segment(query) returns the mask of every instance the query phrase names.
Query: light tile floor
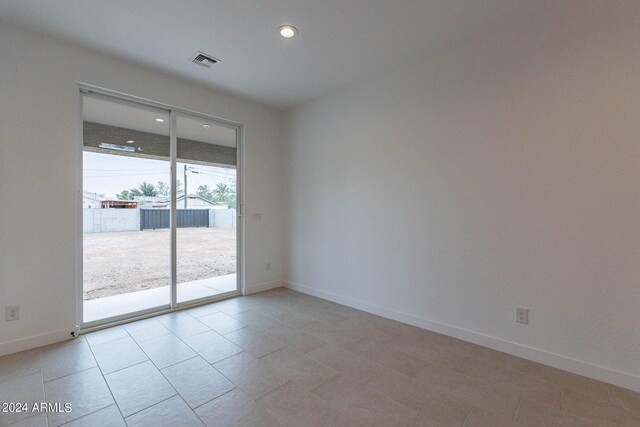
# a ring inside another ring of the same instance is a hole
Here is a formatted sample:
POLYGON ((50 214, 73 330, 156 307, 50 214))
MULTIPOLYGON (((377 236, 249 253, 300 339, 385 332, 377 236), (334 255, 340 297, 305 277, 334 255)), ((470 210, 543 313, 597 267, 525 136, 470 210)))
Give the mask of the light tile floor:
POLYGON ((27 413, 0 413, 0 426, 28 426, 252 426, 465 426, 499 427, 506 426, 640 426, 640 394, 336 304, 282 288, 250 296, 241 297, 79 336, 76 340, 0 357, 0 402, 26 402, 72 403, 73 412, 27 413))

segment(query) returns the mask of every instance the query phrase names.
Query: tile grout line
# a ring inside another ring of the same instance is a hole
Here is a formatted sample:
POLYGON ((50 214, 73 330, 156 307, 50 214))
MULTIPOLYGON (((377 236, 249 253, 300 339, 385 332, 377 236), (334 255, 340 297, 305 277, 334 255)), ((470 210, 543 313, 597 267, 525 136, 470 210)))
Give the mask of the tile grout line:
MULTIPOLYGON (((237 388, 240 388, 242 391, 242 388, 223 373, 213 365, 216 363, 218 363, 235 356, 245 351, 243 348, 243 351, 227 357, 218 361, 214 363, 209 363, 206 359, 202 358, 206 362, 226 379, 237 388)), ((211 399, 214 400, 216 399, 211 399)))
MULTIPOLYGON (((203 317, 210 314, 214 314, 217 312, 219 312, 219 310, 214 311, 210 313, 205 314, 201 316, 195 316, 193 313, 189 312, 193 310, 193 308, 189 309, 186 309, 185 312, 187 314, 193 318, 197 320, 198 320, 199 317, 203 317)), ((201 306, 195 307, 196 308, 206 307, 207 306, 206 304, 201 306)))
MULTIPOLYGON (((40 370, 42 382, 44 401, 47 402, 47 396, 44 378, 44 370, 43 359, 42 348, 38 348, 38 356, 40 368, 40 370)), ((47 426, 48 427, 49 425, 49 419, 48 414, 45 414, 45 418, 47 426)))
MULTIPOLYGON (((148 406, 132 414, 128 414, 127 418, 132 416, 149 408, 165 401, 177 395, 179 395, 182 400, 182 398, 177 391, 173 385, 166 377, 162 372, 162 371, 153 361, 148 355, 142 348, 138 342, 134 338, 133 340, 136 345, 145 355, 148 359, 148 360, 156 369, 175 393, 175 394, 161 401, 148 406)), ((184 341, 175 335, 172 331, 167 328, 172 336, 173 334, 177 338, 184 343, 184 341)), ((131 366, 135 366, 147 362, 145 361, 138 364, 131 366)))
MULTIPOLYGON (((239 386, 237 385, 218 370, 199 353, 194 349, 182 338, 178 336, 171 330, 168 328, 172 336, 173 335, 195 353, 195 355, 187 359, 169 365, 161 369, 158 367, 135 339, 136 344, 144 354, 148 357, 150 361, 176 393, 170 397, 147 407, 127 416, 127 418, 172 398, 178 396, 198 419, 204 424, 206 424, 198 415, 195 411, 199 407, 228 393, 239 386), (179 393, 171 382, 166 376, 162 370, 180 363, 196 358, 199 357, 207 363, 217 372, 233 385, 235 385, 233 389, 226 392, 219 396, 204 403, 196 408, 193 408, 185 401, 183 396, 179 393)), ((219 334, 221 337, 226 339, 223 335, 218 333, 202 322, 209 330, 204 332, 192 335, 185 338, 189 338, 213 331, 219 334)), ((187 312, 192 318, 191 314, 187 312)), ((195 320, 199 320, 194 318, 195 320)), ((163 323, 159 321, 159 323, 163 323)))
POLYGON ((165 402, 177 396, 179 396, 182 400, 182 396, 181 396, 176 392, 177 393, 173 395, 151 405, 134 412, 123 418, 125 420, 125 424, 127 419, 148 409, 152 407, 165 402))
POLYGON ((413 426, 414 424, 414 423, 422 413, 423 410, 422 409, 418 409, 416 414, 411 420, 408 424, 408 426, 413 426))
POLYGON ((476 406, 474 405, 472 405, 472 407, 468 413, 466 418, 461 427, 464 427, 469 419, 473 410, 476 406))
POLYGON ((68 377, 75 374, 87 371, 94 368, 99 368, 97 364, 97 363, 95 364, 97 365, 82 369, 81 369, 77 371, 67 374, 48 380, 44 381, 44 384, 48 383, 64 378, 68 377))
MULTIPOLYGON (((238 346, 242 351, 233 355, 228 356, 220 360, 210 364, 212 367, 237 388, 246 393, 241 386, 237 384, 229 378, 223 373, 214 366, 217 363, 219 363, 244 352, 245 352, 252 357, 255 357, 250 353, 242 347, 238 346)), ((251 399, 257 402, 264 397, 279 389, 292 381, 290 379, 283 384, 268 392, 264 395, 256 399, 248 395, 247 396, 251 399)), ((266 334, 275 341, 283 345, 282 347, 262 356, 263 357, 258 358, 256 357, 256 360, 260 360, 268 355, 280 350, 283 348, 291 348, 272 337, 266 334)), ((224 338, 237 345, 223 335, 219 334, 224 338)), ((222 396, 221 395, 207 402, 208 403, 222 396)), ((247 328, 252 329, 248 326, 243 327, 238 330, 247 328)), ((227 333, 235 332, 236 331, 231 331, 227 333)), ((232 391, 231 389, 229 392, 225 393, 226 394, 232 391)), ((292 347, 291 349, 295 351, 292 347)), ((255 331, 253 332, 260 333, 255 331)))
MULTIPOLYGON (((218 371, 222 375, 226 378, 239 389, 244 393, 248 396, 247 397, 257 403, 259 400, 275 391, 276 390, 282 387, 283 387, 290 382, 292 381, 290 380, 289 380, 283 384, 268 392, 256 399, 253 397, 239 385, 234 382, 223 374, 222 372, 218 371)), ((217 370, 213 364, 212 366, 213 368, 217 370)), ((232 357, 234 356, 229 356, 232 357)))
POLYGON ((261 360, 266 357, 284 348, 289 348, 289 347, 278 341, 274 339, 274 341, 283 345, 283 347, 281 347, 272 351, 269 352, 259 357, 256 358, 259 360, 261 360))
MULTIPOLYGON (((105 377, 112 374, 117 373, 123 370, 136 366, 149 361, 150 363, 150 359, 147 358, 147 360, 142 361, 134 363, 130 365, 107 373, 103 373, 101 369, 101 373, 104 378, 105 377)), ((97 367, 100 369, 98 365, 97 367)))
MULTIPOLYGON (((189 360, 198 356, 200 356, 200 354, 190 347, 184 340, 184 339, 178 336, 171 330, 167 328, 171 333, 164 335, 144 341, 142 342, 147 342, 165 337, 169 335, 172 335, 188 347, 192 351, 196 354, 186 359, 176 362, 170 364, 161 368, 157 365, 141 346, 141 343, 137 342, 136 340, 132 338, 138 347, 145 355, 150 362, 160 371, 164 369, 182 362, 189 360)), ((193 336, 200 335, 196 334, 185 338, 189 338, 193 336)), ((202 333, 206 333, 210 331, 206 331, 202 333)), ((126 369, 127 368, 123 368, 119 370, 126 369)), ((135 366, 135 364, 130 366, 135 366)))
MULTIPOLYGON (((124 417, 120 408, 117 402, 109 384, 105 377, 105 376, 97 361, 91 345, 87 342, 87 344, 96 363, 96 365, 104 383, 107 387, 111 396, 112 400, 119 412, 124 421, 124 417)), ((90 413, 85 415, 90 415, 109 406, 111 405, 109 405, 104 407, 90 413)))
MULTIPOLYGON (((106 379, 105 375, 102 370, 102 369, 97 362, 97 360, 94 355, 92 346, 88 343, 90 350, 91 351, 97 366, 102 376, 104 382, 109 390, 112 397, 113 401, 121 416, 124 422, 125 418, 124 415, 113 394, 111 387, 106 379)), ((148 356, 140 347, 138 343, 129 332, 126 327, 123 326, 123 328, 129 337, 148 358, 148 356)), ((138 365, 147 361, 143 361, 129 366, 130 367, 138 365)), ((129 368, 127 367, 111 372, 112 373, 118 372, 124 369, 129 368)), ((96 413, 95 411, 90 414, 96 413)), ((113 340, 109 342, 117 341, 113 340)), ((99 410, 104 409, 103 407, 99 410)))
POLYGON ((281 385, 270 391, 261 396, 257 399, 252 399, 256 402, 258 402, 269 395, 284 387, 288 384, 292 382, 292 380, 289 380, 287 381, 281 385))
POLYGON ((517 419, 518 415, 524 399, 524 392, 522 392, 520 397, 516 411, 513 418, 513 422, 515 423, 517 419))
MULTIPOLYGON (((110 407, 114 405, 120 414, 122 417, 122 415, 118 406, 115 402, 113 403, 108 405, 103 408, 98 409, 82 416, 78 418, 73 419, 64 423, 59 426, 60 427, 68 426, 70 424, 88 417, 100 411, 110 407)), ((124 417, 121 418, 124 420, 124 417)))
MULTIPOLYGON (((198 409, 205 405, 222 397, 225 396, 235 390, 240 388, 235 384, 236 383, 231 382, 234 386, 232 389, 225 392, 220 395, 201 404, 193 408, 191 408, 194 412, 198 409)), ((221 375, 225 376, 222 374, 221 374, 221 375)))
MULTIPOLYGON (((197 357, 201 358, 208 364, 228 381, 236 387, 234 388, 240 388, 238 385, 225 375, 216 368, 213 363, 209 363, 207 359, 205 358, 188 344, 188 343, 182 340, 190 349, 196 353, 197 357)), ((217 363, 227 359, 243 352, 241 352, 224 358, 214 363, 217 363)), ((219 396, 207 402, 207 403, 220 397, 219 396)), ((219 334, 221 337, 227 339, 223 335, 219 334)), ((222 394, 224 395, 228 393, 234 389, 222 394)), ((195 407, 191 410, 195 413, 195 407)), ((202 406, 201 404, 198 408, 202 406)), ((237 346, 240 348, 242 347, 237 346)), ((241 350, 244 351, 244 349, 241 350)))
MULTIPOLYGON (((125 367, 109 373, 108 375, 148 362, 152 363, 152 365, 156 368, 171 387, 174 390, 175 394, 169 397, 151 405, 137 411, 125 417, 124 416, 112 393, 104 374, 103 375, 105 382, 109 388, 111 393, 114 400, 114 403, 118 408, 123 418, 124 419, 150 408, 151 407, 170 399, 176 396, 180 396, 180 398, 184 400, 180 394, 175 389, 171 383, 162 372, 162 370, 151 360, 146 352, 142 349, 137 341, 131 337, 140 350, 143 352, 148 359, 144 361, 136 363, 127 367, 125 367)), ((191 359, 200 355, 196 353, 197 355, 185 360, 166 366, 168 367, 191 359)), ((176 337, 182 341, 177 335, 176 337)), ((174 333, 170 331, 172 335, 174 333)))
MULTIPOLYGON (((176 362, 170 364, 161 368, 154 364, 159 371, 169 368, 181 363, 186 362, 190 360, 194 359, 198 357, 202 357, 197 353, 194 353, 196 354, 186 359, 176 362)), ((152 363, 154 362, 150 360, 152 363)))

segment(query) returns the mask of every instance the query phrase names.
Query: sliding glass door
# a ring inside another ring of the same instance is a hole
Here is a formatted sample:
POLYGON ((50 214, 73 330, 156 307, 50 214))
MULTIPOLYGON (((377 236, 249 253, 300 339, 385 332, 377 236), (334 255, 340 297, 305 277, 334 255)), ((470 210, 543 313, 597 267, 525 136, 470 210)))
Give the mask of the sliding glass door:
POLYGON ((170 112, 104 97, 83 96, 82 108, 83 144, 83 192, 82 196, 83 248, 83 322, 87 323, 170 306, 171 296, 170 290, 171 276, 169 218, 166 214, 164 225, 145 227, 145 209, 168 203, 170 195, 170 112))
POLYGON ((82 97, 82 283, 79 301, 82 323, 85 328, 236 294, 240 291, 237 272, 239 227, 237 211, 238 126, 206 117, 88 91, 82 97))
POLYGON ((236 262, 237 255, 236 172, 237 146, 237 130, 233 127, 222 125, 203 118, 181 114, 177 118, 177 166, 176 170, 177 206, 177 302, 181 303, 236 291, 237 287, 236 262))

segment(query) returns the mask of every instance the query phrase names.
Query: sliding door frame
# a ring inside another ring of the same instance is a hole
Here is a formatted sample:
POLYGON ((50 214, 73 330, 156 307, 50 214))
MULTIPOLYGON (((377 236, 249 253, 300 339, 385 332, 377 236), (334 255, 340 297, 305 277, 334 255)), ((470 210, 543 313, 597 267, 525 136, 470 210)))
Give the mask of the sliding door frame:
POLYGON ((79 129, 78 138, 77 207, 76 286, 76 324, 80 332, 86 332, 174 311, 240 295, 244 292, 244 239, 243 190, 244 186, 243 159, 243 124, 229 120, 118 92, 88 84, 78 82, 79 98, 79 129), (170 214, 170 301, 166 305, 84 323, 83 290, 83 136, 83 119, 82 110, 83 98, 88 97, 107 99, 113 102, 119 101, 146 107, 157 108, 167 111, 170 116, 170 183, 171 191, 170 214), (176 177, 177 151, 177 116, 198 117, 236 131, 236 273, 237 277, 236 290, 211 296, 178 303, 177 298, 177 229, 176 177))

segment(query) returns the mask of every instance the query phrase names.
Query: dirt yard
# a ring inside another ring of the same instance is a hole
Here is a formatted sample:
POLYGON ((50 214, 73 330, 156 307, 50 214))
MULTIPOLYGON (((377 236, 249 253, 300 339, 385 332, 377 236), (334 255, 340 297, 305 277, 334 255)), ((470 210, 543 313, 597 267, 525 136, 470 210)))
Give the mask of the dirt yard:
MULTIPOLYGON (((84 234, 83 243, 83 261, 84 300, 88 300, 169 285, 170 275, 170 261, 169 230, 147 230, 141 231, 84 234)), ((178 283, 236 273, 236 229, 202 228, 179 228, 177 232, 177 259, 178 283)))

